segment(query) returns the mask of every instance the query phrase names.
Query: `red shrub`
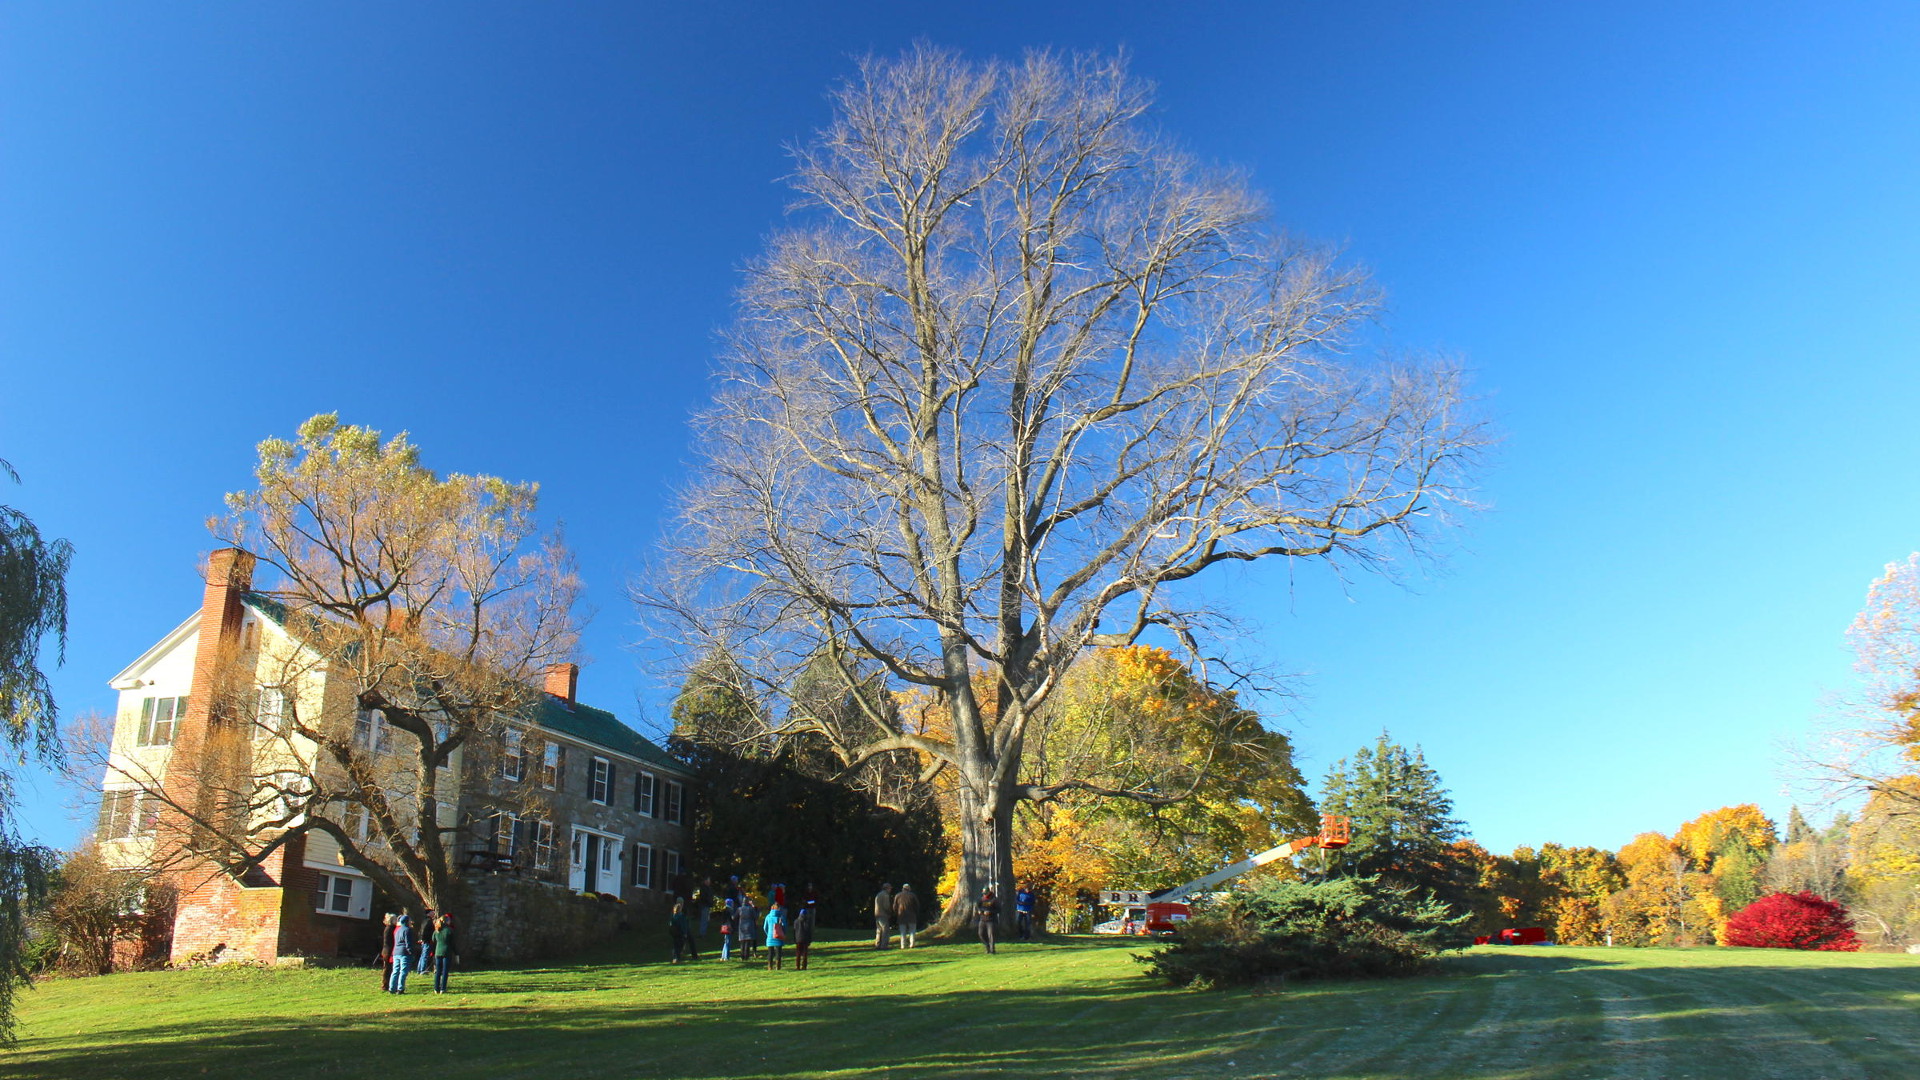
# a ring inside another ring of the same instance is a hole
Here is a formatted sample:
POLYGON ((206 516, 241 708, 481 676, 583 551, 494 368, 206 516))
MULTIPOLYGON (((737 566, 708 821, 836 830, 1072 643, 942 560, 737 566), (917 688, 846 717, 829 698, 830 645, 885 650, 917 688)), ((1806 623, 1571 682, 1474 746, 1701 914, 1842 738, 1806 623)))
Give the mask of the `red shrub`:
POLYGON ((1831 951, 1857 951, 1860 947, 1850 918, 1842 905, 1819 897, 1809 892, 1795 894, 1774 893, 1755 901, 1728 919, 1726 944, 1736 946, 1831 951))

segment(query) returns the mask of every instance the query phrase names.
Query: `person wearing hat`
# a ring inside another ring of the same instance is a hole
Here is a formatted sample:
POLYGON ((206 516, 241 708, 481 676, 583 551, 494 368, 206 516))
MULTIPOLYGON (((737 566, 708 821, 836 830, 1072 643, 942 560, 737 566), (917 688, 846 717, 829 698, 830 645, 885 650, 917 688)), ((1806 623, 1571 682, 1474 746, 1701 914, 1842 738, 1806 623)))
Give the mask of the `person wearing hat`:
POLYGON ((903 883, 893 899, 893 913, 902 949, 910 949, 914 947, 919 921, 919 902, 909 883, 903 883))

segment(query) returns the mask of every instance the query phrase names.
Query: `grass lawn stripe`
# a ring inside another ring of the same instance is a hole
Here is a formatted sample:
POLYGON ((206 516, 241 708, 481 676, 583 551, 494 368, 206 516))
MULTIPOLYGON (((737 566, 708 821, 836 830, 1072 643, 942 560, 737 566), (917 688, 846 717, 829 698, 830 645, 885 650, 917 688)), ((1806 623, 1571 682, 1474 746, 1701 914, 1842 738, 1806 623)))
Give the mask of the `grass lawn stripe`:
POLYGON ((455 995, 383 996, 371 971, 188 971, 47 982, 21 996, 21 1046, 0 1056, 0 1076, 54 1079, 249 1075, 270 1054, 276 1080, 427 1075, 443 1080, 473 1077, 894 1077, 903 1080, 982 1076, 1447 1078, 1699 1077, 1705 1080, 1778 1076, 1912 1077, 1920 1038, 1920 963, 1908 957, 1725 950, 1482 949, 1446 964, 1446 975, 1388 982, 1304 984, 1275 993, 1170 991, 1140 976, 1129 943, 1082 938, 1006 947, 988 957, 972 942, 879 954, 851 937, 817 947, 816 970, 771 972, 714 959, 673 968, 659 963, 660 943, 639 934, 590 962, 455 974, 455 995))

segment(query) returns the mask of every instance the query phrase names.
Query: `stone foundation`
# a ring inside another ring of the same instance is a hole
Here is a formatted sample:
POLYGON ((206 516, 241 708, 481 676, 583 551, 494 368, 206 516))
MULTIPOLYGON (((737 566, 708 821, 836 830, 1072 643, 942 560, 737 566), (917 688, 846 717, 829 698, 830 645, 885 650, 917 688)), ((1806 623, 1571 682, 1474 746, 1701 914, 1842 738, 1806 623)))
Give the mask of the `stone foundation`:
POLYGON ((488 873, 466 879, 468 916, 459 933, 462 957, 476 962, 509 963, 584 951, 611 938, 630 925, 643 925, 659 904, 623 904, 582 897, 559 885, 488 873))

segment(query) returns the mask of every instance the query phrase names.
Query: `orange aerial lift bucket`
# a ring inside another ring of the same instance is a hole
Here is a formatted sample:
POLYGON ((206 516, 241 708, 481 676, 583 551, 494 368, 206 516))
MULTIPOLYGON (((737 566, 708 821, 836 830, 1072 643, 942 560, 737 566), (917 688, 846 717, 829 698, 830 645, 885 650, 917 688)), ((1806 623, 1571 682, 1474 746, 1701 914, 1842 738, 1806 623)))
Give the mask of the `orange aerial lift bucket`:
POLYGON ((1351 830, 1351 821, 1348 816, 1322 815, 1320 832, 1317 837, 1318 845, 1323 848, 1336 848, 1345 846, 1350 842, 1351 830))

